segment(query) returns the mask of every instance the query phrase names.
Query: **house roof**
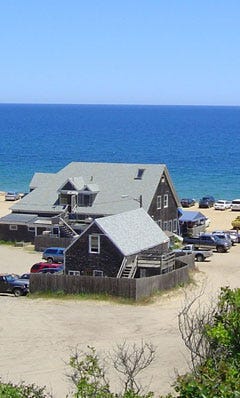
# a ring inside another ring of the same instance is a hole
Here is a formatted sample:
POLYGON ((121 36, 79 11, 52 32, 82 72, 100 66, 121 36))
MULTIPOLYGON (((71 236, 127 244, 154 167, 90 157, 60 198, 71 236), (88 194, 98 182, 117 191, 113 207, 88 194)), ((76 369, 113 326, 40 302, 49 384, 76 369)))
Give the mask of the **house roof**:
POLYGON ((179 219, 180 222, 191 222, 199 220, 206 219, 205 214, 204 216, 201 212, 195 211, 189 211, 185 210, 187 211, 182 211, 182 215, 179 219))
POLYGON ((108 215, 126 211, 138 208, 139 204, 136 199, 142 197, 143 208, 148 211, 153 197, 164 172, 170 186, 177 205, 179 205, 179 200, 166 167, 164 164, 139 164, 107 163, 72 162, 55 174, 45 174, 45 179, 42 173, 36 173, 31 182, 30 186, 35 186, 36 188, 10 208, 14 211, 21 212, 35 212, 58 213, 64 210, 64 206, 58 206, 57 202, 58 198, 58 190, 69 178, 79 182, 83 180, 85 185, 95 192, 98 192, 91 207, 77 207, 77 213, 93 215, 108 215), (145 171, 139 174, 139 170, 145 171))
POLYGON ((169 242, 169 238, 156 223, 146 212, 144 209, 140 208, 135 210, 97 219, 94 222, 114 244, 122 253, 125 257, 157 246, 165 242, 169 242))
POLYGON ((33 225, 37 226, 42 225, 46 226, 47 225, 52 225, 52 221, 51 218, 45 218, 47 217, 41 218, 40 216, 39 218, 37 214, 27 214, 15 213, 11 213, 7 215, 0 218, 0 224, 13 224, 33 226, 33 225))
POLYGON ((3 224, 26 224, 34 222, 37 218, 37 215, 35 214, 25 214, 11 213, 7 215, 2 217, 1 216, 0 223, 3 224))

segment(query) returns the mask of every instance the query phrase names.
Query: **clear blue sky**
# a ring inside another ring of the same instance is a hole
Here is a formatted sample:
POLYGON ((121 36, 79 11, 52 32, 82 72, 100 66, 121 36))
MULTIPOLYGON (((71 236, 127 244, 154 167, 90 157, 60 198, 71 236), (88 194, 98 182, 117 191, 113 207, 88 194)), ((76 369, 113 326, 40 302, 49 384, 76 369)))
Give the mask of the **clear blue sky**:
POLYGON ((0 103, 64 103, 97 104, 173 104, 240 105, 240 0, 69 0, 1 0, 0 5, 0 46, 1 50, 0 75, 0 103))

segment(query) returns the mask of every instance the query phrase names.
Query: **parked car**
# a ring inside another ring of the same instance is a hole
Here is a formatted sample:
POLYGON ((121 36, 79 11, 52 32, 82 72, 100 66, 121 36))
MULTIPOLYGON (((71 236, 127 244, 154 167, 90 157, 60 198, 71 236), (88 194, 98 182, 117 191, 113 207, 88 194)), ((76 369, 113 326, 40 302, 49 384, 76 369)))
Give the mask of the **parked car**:
POLYGON ((219 200, 214 203, 214 209, 217 210, 223 210, 230 209, 231 207, 232 202, 231 201, 223 200, 219 200))
POLYGON ((179 249, 174 249, 173 252, 177 255, 184 255, 193 254, 197 262, 201 262, 213 255, 213 253, 211 249, 208 249, 200 250, 194 247, 194 245, 190 244, 188 245, 186 245, 179 249))
POLYGON ((42 269, 51 268, 57 268, 59 267, 59 263, 52 263, 42 262, 38 262, 40 263, 35 263, 32 267, 31 266, 30 273, 34 273, 38 272, 42 269))
POLYGON ((52 262, 58 263, 62 263, 64 260, 64 251, 65 249, 61 247, 52 247, 45 249, 42 256, 43 259, 47 260, 48 263, 54 263, 52 262))
POLYGON ((237 243, 239 243, 240 241, 240 233, 237 232, 237 230, 226 230, 228 231, 224 231, 224 232, 229 234, 232 241, 232 242, 237 243))
POLYGON ((206 196, 202 197, 199 201, 199 208, 208 208, 213 207, 213 206, 215 202, 215 200, 213 196, 206 196))
POLYGON ((8 201, 15 201, 19 199, 20 199, 20 194, 17 192, 7 192, 5 195, 5 200, 8 201))
POLYGON ((204 233, 197 237, 184 237, 183 243, 192 244, 194 245, 196 249, 203 248, 208 248, 213 249, 215 248, 217 252, 222 253, 224 253, 228 251, 231 247, 231 242, 229 242, 229 240, 224 239, 220 239, 217 235, 204 233))
POLYGON ((232 200, 231 210, 234 211, 240 211, 240 199, 236 199, 232 200))
POLYGON ((25 279, 29 280, 30 278, 30 273, 26 273, 22 274, 20 277, 19 275, 19 279, 25 279))
POLYGON ((223 231, 213 231, 212 233, 213 235, 218 237, 219 239, 226 240, 232 245, 233 245, 233 243, 231 239, 230 234, 227 233, 223 231))
POLYGON ((194 206, 196 202, 195 203, 195 199, 191 198, 183 198, 185 199, 181 199, 181 203, 182 207, 186 208, 189 207, 194 206))
POLYGON ((58 267, 52 268, 44 268, 39 270, 38 273, 51 274, 55 274, 55 273, 59 274, 63 274, 64 269, 63 265, 58 267))
POLYGON ((0 274, 0 293, 9 293, 13 294, 17 297, 24 295, 26 295, 29 291, 29 280, 21 280, 17 275, 11 274, 0 274))
POLYGON ((190 207, 195 205, 196 203, 195 199, 193 198, 185 198, 181 199, 182 208, 183 207, 190 207))

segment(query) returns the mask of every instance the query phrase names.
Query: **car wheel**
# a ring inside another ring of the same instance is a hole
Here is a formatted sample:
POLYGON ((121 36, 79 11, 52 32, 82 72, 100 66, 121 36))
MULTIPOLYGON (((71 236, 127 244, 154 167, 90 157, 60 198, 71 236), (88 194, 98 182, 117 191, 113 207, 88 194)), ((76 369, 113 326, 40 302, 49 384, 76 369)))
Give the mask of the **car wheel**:
POLYGON ((53 263, 53 259, 49 257, 48 259, 47 257, 47 262, 49 263, 53 263))
POLYGON ((15 297, 19 297, 23 295, 23 293, 21 289, 20 288, 16 288, 15 287, 14 292, 15 297))
POLYGON ((196 254, 196 261, 199 262, 203 262, 204 260, 204 256, 202 254, 198 254, 197 256, 196 254))
POLYGON ((220 253, 224 253, 225 251, 224 247, 220 246, 217 247, 217 252, 220 253))

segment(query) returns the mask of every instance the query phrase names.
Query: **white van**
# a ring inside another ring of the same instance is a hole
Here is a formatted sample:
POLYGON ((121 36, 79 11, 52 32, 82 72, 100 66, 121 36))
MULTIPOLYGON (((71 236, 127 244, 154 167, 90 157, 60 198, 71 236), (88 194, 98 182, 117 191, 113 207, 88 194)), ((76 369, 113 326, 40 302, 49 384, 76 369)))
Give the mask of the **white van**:
POLYGON ((240 199, 236 199, 232 200, 231 210, 234 211, 240 211, 240 199))

